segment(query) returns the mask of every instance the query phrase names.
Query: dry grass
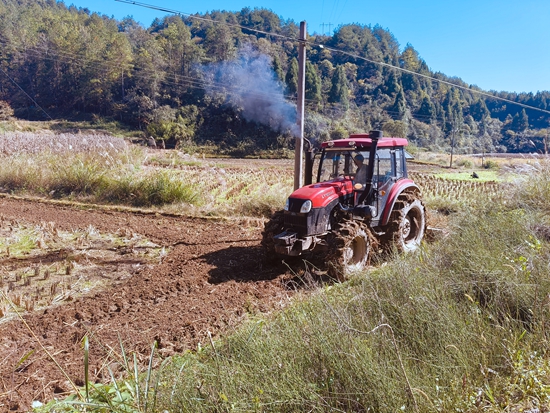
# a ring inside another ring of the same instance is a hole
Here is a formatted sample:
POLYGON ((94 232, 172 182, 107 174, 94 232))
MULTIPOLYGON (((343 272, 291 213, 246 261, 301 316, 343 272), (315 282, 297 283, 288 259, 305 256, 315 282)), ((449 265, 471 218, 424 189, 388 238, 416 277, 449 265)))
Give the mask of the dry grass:
POLYGON ((86 153, 95 152, 109 154, 127 151, 129 147, 127 143, 122 139, 113 137, 109 135, 96 133, 72 134, 57 134, 47 131, 41 131, 40 133, 24 132, 5 132, 0 135, 0 154, 7 155, 49 153, 63 154, 70 153, 86 153))

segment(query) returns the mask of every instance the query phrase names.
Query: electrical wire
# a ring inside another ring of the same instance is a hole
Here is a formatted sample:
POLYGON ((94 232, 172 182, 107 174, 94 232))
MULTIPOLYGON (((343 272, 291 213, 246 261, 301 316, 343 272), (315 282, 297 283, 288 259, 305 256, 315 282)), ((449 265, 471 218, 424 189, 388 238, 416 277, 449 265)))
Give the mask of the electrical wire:
POLYGON ((114 0, 122 3, 130 4, 151 9, 173 14, 184 16, 205 22, 212 23, 216 23, 223 24, 229 27, 233 27, 258 33, 281 38, 288 39, 297 40, 298 38, 293 38, 288 36, 256 29, 241 25, 209 19, 198 16, 195 14, 188 13, 179 11, 156 6, 149 4, 134 1, 130 0, 114 0))
MULTIPOLYGON (((34 46, 33 48, 20 48, 31 56, 39 57, 45 60, 57 63, 69 63, 83 68, 87 67, 91 67, 99 70, 104 69, 110 69, 129 70, 134 78, 142 80, 158 79, 158 71, 151 70, 132 64, 128 64, 113 66, 112 63, 99 60, 93 60, 89 62, 84 62, 82 56, 67 52, 59 52, 53 53, 51 50, 34 46)), ((161 74, 165 76, 158 82, 167 86, 175 86, 201 90, 209 87, 210 90, 231 95, 233 93, 241 93, 245 90, 226 84, 228 83, 205 81, 204 79, 190 76, 171 74, 162 69, 161 74)), ((281 102, 295 101, 298 99, 295 96, 246 91, 247 96, 255 98, 274 100, 281 102)), ((431 116, 415 114, 411 112, 407 115, 412 119, 423 121, 434 121, 443 122, 446 118, 439 116, 431 116)), ((44 112, 49 119, 52 119, 40 106, 37 102, 22 89, 4 70, 0 69, 10 80, 44 112)), ((386 109, 383 111, 393 119, 397 120, 401 119, 400 113, 386 109)), ((314 100, 306 99, 305 102, 308 108, 314 110, 320 103, 314 100)), ((324 107, 323 112, 328 113, 341 113, 341 109, 337 108, 328 108, 324 107)), ((0 44, 9 45, 9 43, 0 40, 0 44)), ((11 45, 14 50, 20 49, 11 45)))
MULTIPOLYGON (((114 68, 130 71, 132 76, 138 79, 157 79, 162 84, 170 86, 189 87, 195 89, 203 89, 207 87, 213 90, 228 93, 240 92, 237 88, 228 87, 225 83, 215 82, 208 82, 203 79, 189 76, 172 74, 162 71, 164 78, 158 79, 157 72, 131 64, 113 66, 111 62, 108 63, 98 59, 83 63, 83 57, 72 53, 59 51, 53 54, 49 48, 35 46, 35 47, 23 49, 27 53, 57 62, 68 63, 83 67, 93 67, 97 69, 110 70, 114 68), (56 55, 57 59, 49 58, 56 55)), ((356 54, 347 52, 317 43, 306 41, 309 45, 323 48, 374 64, 380 65, 445 84, 471 92, 481 94, 489 98, 506 102, 540 112, 549 113, 548 111, 476 90, 409 70, 383 62, 379 62, 356 54)), ((143 3, 126 0, 115 0, 123 3, 127 3, 175 14, 186 15, 192 18, 207 22, 224 24, 255 32, 296 41, 297 38, 276 34, 243 26, 208 19, 182 12, 161 8, 143 3)), ((296 100, 294 96, 277 95, 255 92, 249 93, 250 97, 277 99, 281 101, 296 100)), ((13 82, 51 119, 51 118, 32 97, 27 94, 6 72, 1 70, 13 82)), ((311 100, 305 100, 310 108, 316 106, 318 102, 311 100)), ((444 119, 424 116, 425 120, 432 119, 441 121, 444 119)), ((421 119, 423 115, 411 115, 412 118, 421 119)), ((0 43, 7 45, 11 44, 0 40, 0 43)), ((395 114, 390 111, 385 110, 389 114, 395 114)))
POLYGON ((262 34, 279 37, 289 40, 304 42, 309 45, 322 48, 345 55, 374 64, 390 68, 434 81, 484 96, 493 99, 502 101, 540 112, 550 114, 550 111, 528 105, 481 91, 440 79, 386 63, 370 59, 359 55, 334 48, 325 45, 294 37, 272 33, 235 24, 202 18, 192 14, 160 7, 130 0, 116 0, 114 1, 135 5, 178 15, 188 16, 190 18, 213 23, 224 24, 231 27, 237 27, 262 34))
POLYGON ((0 67, 0 71, 2 71, 6 76, 11 81, 31 100, 50 120, 53 120, 49 114, 26 92, 15 80, 11 78, 7 72, 6 72, 1 68, 0 67))
POLYGON ((524 104, 508 99, 496 96, 489 93, 477 90, 440 79, 439 79, 403 68, 398 67, 384 62, 381 62, 366 58, 356 54, 347 52, 320 44, 315 44, 318 46, 334 52, 336 52, 358 59, 366 61, 370 63, 394 69, 417 76, 451 86, 487 97, 513 104, 526 108, 539 111, 545 113, 550 114, 550 111, 524 104))
MULTIPOLYGON (((231 84, 213 81, 207 81, 201 78, 183 75, 171 74, 164 70, 155 71, 132 64, 114 65, 110 62, 106 62, 101 60, 92 60, 84 63, 84 57, 67 52, 53 53, 50 50, 46 51, 42 48, 22 48, 12 47, 16 50, 22 50, 30 56, 39 57, 47 61, 70 64, 83 68, 88 67, 96 69, 100 71, 105 70, 113 71, 113 69, 124 70, 129 71, 131 76, 142 80, 151 79, 155 80, 159 72, 164 76, 159 81, 163 84, 170 86, 190 87, 197 89, 209 88, 214 91, 218 91, 228 93, 237 93, 246 91, 248 96, 267 100, 284 102, 289 100, 294 101, 297 99, 293 96, 280 94, 272 94, 259 91, 250 91, 238 88, 231 84)), ((10 43, 0 41, 0 44, 8 44, 10 43)))

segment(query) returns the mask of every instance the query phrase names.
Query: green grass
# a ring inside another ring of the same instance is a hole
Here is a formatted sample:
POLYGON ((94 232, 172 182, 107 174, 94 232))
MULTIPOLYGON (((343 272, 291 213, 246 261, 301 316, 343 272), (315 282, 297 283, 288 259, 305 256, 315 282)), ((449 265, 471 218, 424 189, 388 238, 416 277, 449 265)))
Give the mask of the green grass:
POLYGON ((176 392, 158 393, 164 409, 180 411, 369 411, 389 412, 402 411, 474 411, 477 395, 482 390, 481 403, 491 405, 490 399, 484 391, 492 383, 490 370, 502 375, 510 374, 510 354, 520 350, 524 351, 545 337, 546 296, 550 291, 550 283, 544 262, 548 259, 548 247, 532 243, 534 235, 528 232, 529 217, 507 210, 496 211, 486 210, 478 217, 465 217, 457 222, 457 232, 440 244, 426 247, 418 256, 396 257, 386 266, 342 285, 326 287, 310 297, 297 301, 288 309, 267 319, 252 320, 240 330, 205 352, 175 360, 161 381, 176 384, 176 392), (179 373, 184 362, 186 367, 179 373))
POLYGON ((17 225, 16 227, 12 227, 9 233, 1 233, 0 244, 0 255, 15 257, 20 257, 30 253, 30 252, 39 247, 39 241, 41 238, 41 232, 35 228, 33 228, 17 225))
POLYGON ((479 178, 472 178, 472 171, 451 172, 447 172, 434 174, 436 177, 449 180, 453 180, 468 181, 475 180, 480 182, 489 181, 499 182, 503 179, 501 174, 495 170, 475 170, 475 171, 479 178))

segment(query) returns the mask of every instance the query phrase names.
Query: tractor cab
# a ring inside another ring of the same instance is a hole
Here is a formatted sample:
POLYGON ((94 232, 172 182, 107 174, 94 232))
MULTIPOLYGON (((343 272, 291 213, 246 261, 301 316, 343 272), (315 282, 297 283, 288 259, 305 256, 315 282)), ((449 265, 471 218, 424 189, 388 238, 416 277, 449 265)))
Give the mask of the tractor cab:
POLYGON ((322 148, 317 175, 317 183, 341 183, 344 190, 350 186, 345 183, 351 183, 351 192, 344 195, 342 201, 348 208, 355 207, 355 215, 379 220, 394 183, 403 178, 407 178, 406 151, 407 140, 400 138, 384 138, 375 136, 371 134, 355 134, 346 139, 326 142, 322 144, 322 148))

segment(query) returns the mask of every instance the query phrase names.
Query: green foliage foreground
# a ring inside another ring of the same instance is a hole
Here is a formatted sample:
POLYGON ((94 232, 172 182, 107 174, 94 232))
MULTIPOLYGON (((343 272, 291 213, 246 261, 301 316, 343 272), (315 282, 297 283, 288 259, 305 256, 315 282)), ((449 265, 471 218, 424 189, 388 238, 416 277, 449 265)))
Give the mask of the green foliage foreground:
MULTIPOLYGON (((395 257, 390 264, 345 284, 327 287, 270 318, 250 322, 239 331, 221 342, 211 351, 175 360, 171 368, 164 371, 160 383, 169 383, 170 392, 159 388, 159 398, 169 411, 415 411, 469 411, 489 402, 486 394, 494 378, 509 374, 512 365, 510 355, 545 343, 546 298, 550 292, 548 276, 548 245, 543 246, 528 230, 530 217, 518 211, 488 210, 476 217, 463 218, 460 229, 442 244, 427 247, 416 257, 395 257), (176 382, 176 390, 172 393, 172 385, 176 382)), ((535 395, 542 402, 548 402, 546 392, 535 395)))
MULTIPOLYGON (((540 408, 550 403, 550 364, 548 356, 548 298, 550 294, 548 224, 539 219, 541 210, 517 208, 523 203, 524 192, 515 190, 511 194, 514 202, 492 202, 455 217, 451 234, 441 241, 425 245, 418 255, 394 256, 388 263, 346 283, 327 286, 296 300, 284 311, 250 320, 236 332, 195 352, 167 360, 146 384, 155 390, 147 405, 134 399, 113 411, 169 411, 201 412, 224 411, 323 412, 327 411, 382 412, 411 411, 517 411, 540 408)), ((543 177, 534 174, 531 179, 547 186, 543 177)))

